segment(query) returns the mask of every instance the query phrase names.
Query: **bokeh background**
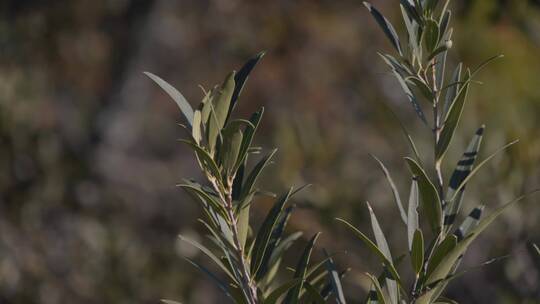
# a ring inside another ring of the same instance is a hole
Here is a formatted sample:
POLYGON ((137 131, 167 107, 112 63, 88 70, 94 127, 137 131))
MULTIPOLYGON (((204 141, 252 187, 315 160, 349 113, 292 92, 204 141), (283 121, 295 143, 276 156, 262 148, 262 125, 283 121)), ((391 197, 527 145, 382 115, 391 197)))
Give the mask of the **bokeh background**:
MULTIPOLYGON (((278 192, 291 185, 315 184, 297 200, 300 206, 291 225, 293 229, 324 232, 319 245, 341 253, 336 257, 341 267, 353 267, 345 281, 346 293, 356 301, 364 296, 366 285, 365 271, 378 271, 378 264, 370 252, 332 219, 340 215, 366 230, 370 229, 364 201, 371 201, 397 254, 403 252, 406 237, 384 177, 367 153, 376 154, 391 170, 404 197, 408 195, 409 177, 401 157, 410 153, 398 125, 387 108, 392 108, 416 138, 429 138, 376 52, 390 46, 358 0, 284 0, 262 1, 236 0, 127 0, 53 1, 3 0, 0 9, 0 303, 158 303, 160 298, 178 299, 186 303, 226 303, 212 283, 182 260, 181 255, 196 257, 198 252, 176 241, 178 232, 202 239, 202 230, 196 222, 200 210, 174 185, 184 177, 200 177, 193 156, 175 140, 183 135, 177 124, 182 118, 174 103, 141 72, 150 71, 173 83, 194 105, 202 96, 198 84, 208 87, 221 82, 224 75, 263 49, 268 52, 251 76, 241 98, 237 115, 246 115, 263 105, 267 110, 257 141, 263 148, 279 147, 278 160, 262 180, 267 190, 278 192)), ((496 158, 475 178, 468 190, 465 212, 481 202, 490 210, 520 193, 540 186, 540 77, 540 0, 453 0, 455 39, 449 62, 474 66, 499 52, 506 55, 478 75, 483 84, 473 86, 462 126, 449 154, 447 172, 457 160, 476 127, 485 122, 488 129, 482 155, 517 137, 521 144, 496 158)), ((540 242, 540 206, 534 197, 506 214, 481 237, 464 259, 467 267, 501 255, 510 255, 503 261, 469 273, 450 285, 448 295, 463 303, 540 303, 540 275, 525 247, 527 241, 540 242)), ((398 20, 397 0, 374 0, 390 19, 398 20)), ((263 216, 270 203, 262 200, 255 209, 253 225, 263 216)), ((417 140, 424 155, 431 155, 427 140, 417 140)))

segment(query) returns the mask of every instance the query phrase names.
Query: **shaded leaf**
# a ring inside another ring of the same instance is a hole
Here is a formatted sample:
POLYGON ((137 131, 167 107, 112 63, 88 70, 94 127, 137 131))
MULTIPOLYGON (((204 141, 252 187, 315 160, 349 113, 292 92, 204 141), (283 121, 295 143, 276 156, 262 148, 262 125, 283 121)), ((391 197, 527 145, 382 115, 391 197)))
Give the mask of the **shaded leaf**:
POLYGON ((304 286, 310 296, 310 299, 316 304, 325 304, 325 300, 324 299, 321 295, 310 283, 306 282, 305 281, 304 286))
POLYGON ((330 280, 332 288, 333 289, 337 304, 346 304, 345 296, 343 290, 340 277, 340 274, 338 273, 336 265, 334 263, 333 259, 329 256, 327 252, 325 250, 325 254, 327 258, 328 258, 326 262, 327 270, 330 276, 330 280))
POLYGON ((452 139, 460 119, 464 106, 466 99, 469 86, 469 82, 471 75, 469 69, 463 80, 465 83, 460 89, 457 95, 452 102, 450 106, 446 117, 444 123, 439 140, 436 147, 436 159, 439 160, 444 156, 452 139))
POLYGON ((417 162, 410 158, 406 157, 405 159, 413 175, 417 177, 420 196, 422 200, 422 208, 427 217, 432 230, 436 235, 441 230, 442 222, 442 208, 439 195, 434 185, 428 177, 424 170, 420 166, 417 162))
POLYGON ((392 262, 386 258, 385 254, 364 234, 356 228, 351 224, 342 219, 338 218, 336 220, 343 223, 375 254, 388 269, 393 278, 401 285, 400 277, 392 262))
POLYGON ((290 290, 288 292, 284 302, 286 304, 295 304, 299 303, 300 299, 300 293, 303 287, 303 284, 306 276, 306 272, 314 245, 320 234, 321 233, 316 233, 311 239, 305 248, 300 258, 296 267, 296 271, 294 277, 297 279, 301 279, 301 282, 290 290))
POLYGON ((185 237, 181 235, 177 236, 183 241, 190 244, 200 250, 207 256, 223 270, 235 283, 236 279, 229 270, 221 261, 218 257, 213 254, 210 250, 201 244, 195 241, 185 237))
POLYGON ((271 250, 268 246, 275 227, 286 203, 291 195, 292 189, 290 190, 277 199, 273 207, 269 211, 258 232, 254 244, 253 251, 251 259, 251 272, 256 274, 259 269, 265 256, 267 251, 271 250))
POLYGON ((430 54, 434 51, 438 44, 440 36, 438 23, 434 20, 433 19, 430 19, 426 20, 424 25, 423 40, 427 50, 430 54))
POLYGON ((376 9, 368 2, 363 2, 366 7, 370 12, 387 37, 400 55, 403 55, 401 47, 398 36, 394 28, 390 22, 376 9))
POLYGON ((422 270, 424 258, 424 242, 423 235, 421 230, 416 230, 414 234, 411 252, 411 259, 413 267, 414 270, 417 276, 420 272, 422 270))
POLYGON ((264 301, 264 304, 277 304, 277 302, 281 296, 282 296, 286 293, 292 288, 300 284, 301 280, 301 279, 296 278, 298 279, 293 279, 284 283, 273 290, 264 301))
POLYGON ((235 86, 233 91, 229 108, 228 115, 230 116, 235 106, 247 80, 249 75, 253 69, 262 58, 265 54, 264 50, 248 60, 236 74, 234 78, 235 82, 235 86))

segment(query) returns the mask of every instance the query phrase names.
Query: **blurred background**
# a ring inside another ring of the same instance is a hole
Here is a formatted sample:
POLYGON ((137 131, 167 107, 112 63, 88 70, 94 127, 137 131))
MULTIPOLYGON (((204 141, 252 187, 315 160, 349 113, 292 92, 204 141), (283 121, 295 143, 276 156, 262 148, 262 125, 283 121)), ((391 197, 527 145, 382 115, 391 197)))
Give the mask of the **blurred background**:
MULTIPOLYGON (((125 0, 57 1, 3 0, 0 7, 0 303, 158 303, 160 298, 178 299, 185 303, 226 303, 212 283, 181 259, 182 255, 197 257, 197 251, 176 241, 178 232, 202 239, 202 230, 196 221, 201 210, 174 185, 186 177, 201 178, 192 154, 175 140, 184 135, 177 124, 182 118, 175 104, 141 72, 150 71, 173 83, 194 106, 203 96, 198 84, 207 88, 221 82, 225 74, 262 49, 268 52, 251 76, 241 98, 237 115, 247 115, 263 105, 267 111, 256 142, 265 148, 279 147, 277 161, 261 182, 268 190, 279 192, 291 185, 315 184, 296 200, 301 205, 290 226, 309 235, 322 230, 320 246, 341 253, 336 257, 340 266, 353 268, 345 280, 346 293, 355 301, 363 298, 367 284, 363 271, 379 271, 375 257, 333 219, 340 216, 369 231, 369 223, 364 201, 370 200, 397 255, 405 251, 406 237, 386 181, 368 152, 377 155, 390 169, 404 198, 408 195, 409 174, 401 158, 409 153, 407 144, 388 107, 392 109, 415 137, 429 139, 429 133, 420 125, 393 77, 375 53, 381 49, 391 51, 388 43, 359 0, 296 0, 253 1, 243 0, 125 0)), ((475 129, 484 122, 488 126, 482 156, 515 138, 522 139, 517 146, 495 158, 473 181, 467 192, 463 213, 483 202, 489 211, 516 195, 540 186, 540 77, 540 0, 453 0, 454 47, 448 60, 453 64, 461 60, 473 67, 489 57, 501 53, 506 57, 492 64, 477 77, 483 84, 474 86, 466 108, 465 117, 447 158, 447 177, 475 129)), ((468 267, 502 255, 510 255, 504 261, 470 272, 450 285, 447 295, 463 303, 540 303, 540 275, 525 247, 526 241, 540 242, 540 207, 533 197, 504 215, 478 241, 464 259, 468 267)), ((392 21, 400 16, 395 0, 373 1, 392 21)), ((264 215, 271 202, 258 201, 253 224, 264 215)), ((428 140, 417 139, 422 154, 431 155, 428 140)), ((395 23, 399 32, 404 25, 395 23)))

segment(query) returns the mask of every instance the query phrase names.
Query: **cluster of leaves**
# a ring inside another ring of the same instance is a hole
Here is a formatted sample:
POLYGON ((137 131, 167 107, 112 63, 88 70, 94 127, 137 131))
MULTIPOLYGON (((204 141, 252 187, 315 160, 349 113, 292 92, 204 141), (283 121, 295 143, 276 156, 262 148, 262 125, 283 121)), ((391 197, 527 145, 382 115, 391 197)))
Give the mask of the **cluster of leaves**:
POLYGON ((497 153, 515 143, 511 143, 501 148, 474 167, 481 144, 484 130, 484 125, 476 131, 446 185, 441 168, 442 161, 454 135, 463 111, 469 88, 476 73, 490 61, 501 56, 491 58, 472 71, 459 63, 455 68, 449 80, 445 81, 446 58, 448 50, 452 47, 452 29, 449 25, 451 16, 448 0, 442 5, 436 0, 401 0, 400 4, 408 43, 404 47, 394 27, 375 7, 368 3, 364 3, 395 49, 397 56, 379 54, 390 67, 419 118, 433 133, 433 147, 434 161, 431 167, 425 166, 412 138, 407 136, 415 158, 404 158, 411 172, 411 185, 407 211, 403 207, 400 196, 392 178, 382 162, 377 159, 390 185, 403 222, 406 227, 408 243, 408 253, 415 278, 410 287, 406 285, 396 267, 402 256, 394 260, 384 235, 372 208, 368 205, 375 242, 345 220, 340 220, 379 257, 384 269, 379 277, 368 274, 372 282, 372 288, 366 303, 455 303, 441 296, 448 282, 466 271, 458 271, 461 260, 470 245, 486 227, 510 206, 525 197, 521 196, 495 210, 482 220, 483 204, 473 208, 459 226, 456 220, 459 215, 467 183, 481 167, 497 153), (426 239, 428 234, 420 227, 419 212, 426 220, 431 231, 431 239, 426 239), (427 106, 432 108, 432 123, 428 122, 424 110, 427 106), (435 173, 433 177, 429 176, 430 171, 435 173))
MULTIPOLYGON (((460 63, 454 68, 449 79, 445 80, 446 56, 452 45, 451 13, 448 8, 449 0, 442 5, 436 0, 401 0, 401 9, 408 43, 404 46, 392 24, 375 8, 369 3, 365 5, 391 42, 398 55, 380 54, 397 79, 419 118, 433 133, 433 165, 426 166, 412 138, 405 132, 414 156, 404 158, 411 174, 411 184, 407 210, 403 206, 400 194, 388 170, 380 160, 375 157, 389 183, 407 235, 409 256, 415 280, 407 286, 397 266, 407 254, 394 258, 373 209, 368 205, 375 242, 344 219, 340 219, 381 261, 383 269, 380 275, 367 274, 373 284, 365 303, 419 303, 455 303, 441 296, 449 281, 465 273, 458 270, 463 256, 473 241, 505 210, 526 196, 521 196, 500 207, 482 219, 483 205, 475 206, 461 223, 457 223, 463 201, 466 185, 479 169, 499 152, 516 143, 512 141, 476 165, 484 131, 483 124, 475 133, 446 184, 442 170, 442 163, 459 123, 474 75, 489 62, 499 56, 491 58, 472 71, 460 63), (427 106, 432 108, 432 124, 424 111, 427 106), (420 217, 425 218, 430 232, 422 228, 420 217)), ((252 141, 263 114, 263 109, 256 112, 248 119, 233 119, 232 114, 248 75, 264 54, 259 54, 247 62, 238 73, 231 72, 222 84, 207 92, 195 111, 178 91, 162 79, 150 73, 145 73, 176 101, 187 121, 188 139, 182 141, 194 151, 200 167, 206 178, 206 185, 188 179, 180 185, 202 206, 205 218, 199 220, 208 230, 210 239, 219 254, 197 242, 181 236, 182 240, 198 248, 219 266, 227 278, 228 282, 193 260, 187 260, 209 276, 233 302, 249 304, 264 303, 325 303, 331 296, 339 304, 347 303, 339 280, 346 272, 339 272, 330 256, 310 267, 310 258, 319 233, 311 238, 299 258, 290 280, 278 285, 276 276, 280 268, 283 253, 301 236, 300 232, 285 235, 286 226, 294 206, 286 204, 293 195, 303 188, 291 189, 278 197, 255 188, 257 178, 269 163, 276 150, 269 152, 248 169, 248 157, 262 152, 262 148, 252 146, 252 141), (275 203, 256 232, 249 223, 251 205, 258 194, 275 196, 275 203)), ((165 303, 178 303, 166 299, 165 303)))
MULTIPOLYGON (((292 279, 278 285, 276 278, 284 254, 302 235, 301 231, 286 235, 286 225, 295 206, 286 204, 294 195, 306 186, 290 190, 279 196, 255 188, 257 179, 270 162, 276 150, 270 151, 249 168, 248 161, 250 156, 262 153, 262 149, 251 144, 264 112, 263 107, 248 119, 232 119, 232 114, 248 76, 264 54, 260 53, 245 63, 238 73, 233 72, 228 75, 223 83, 204 93, 204 97, 195 112, 179 91, 155 74, 145 73, 176 102, 184 115, 188 125, 183 127, 188 132, 188 139, 180 140, 191 148, 206 179, 206 185, 187 179, 179 186, 186 190, 201 206, 205 217, 199 220, 209 232, 208 237, 218 253, 191 239, 181 236, 181 240, 197 248, 211 259, 224 273, 228 282, 204 266, 186 257, 188 262, 210 277, 224 293, 235 303, 248 304, 263 303, 274 304, 283 298, 283 303, 315 302, 322 302, 332 294, 343 298, 339 277, 345 273, 338 273, 330 256, 310 267, 311 254, 319 234, 312 236, 299 258, 296 268, 288 270, 292 273, 292 279), (257 195, 268 195, 275 198, 275 202, 256 233, 249 223, 251 205, 257 195)), ((171 300, 162 300, 166 303, 179 303, 171 300)))

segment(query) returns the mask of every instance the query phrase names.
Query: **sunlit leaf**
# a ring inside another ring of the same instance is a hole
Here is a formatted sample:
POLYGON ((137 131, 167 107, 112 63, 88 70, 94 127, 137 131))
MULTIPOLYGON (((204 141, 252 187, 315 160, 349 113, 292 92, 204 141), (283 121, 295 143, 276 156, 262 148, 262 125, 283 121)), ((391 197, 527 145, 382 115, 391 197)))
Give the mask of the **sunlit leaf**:
POLYGON ((157 76, 149 72, 144 72, 144 74, 154 81, 157 84, 175 101, 188 122, 191 127, 193 124, 193 120, 194 114, 193 110, 191 106, 180 92, 171 85, 164 80, 157 76))
POLYGON ((412 250, 413 241, 415 232, 419 229, 418 209, 419 203, 419 194, 417 178, 413 178, 412 180, 409 199, 408 207, 407 224, 408 236, 408 240, 409 250, 412 250))

